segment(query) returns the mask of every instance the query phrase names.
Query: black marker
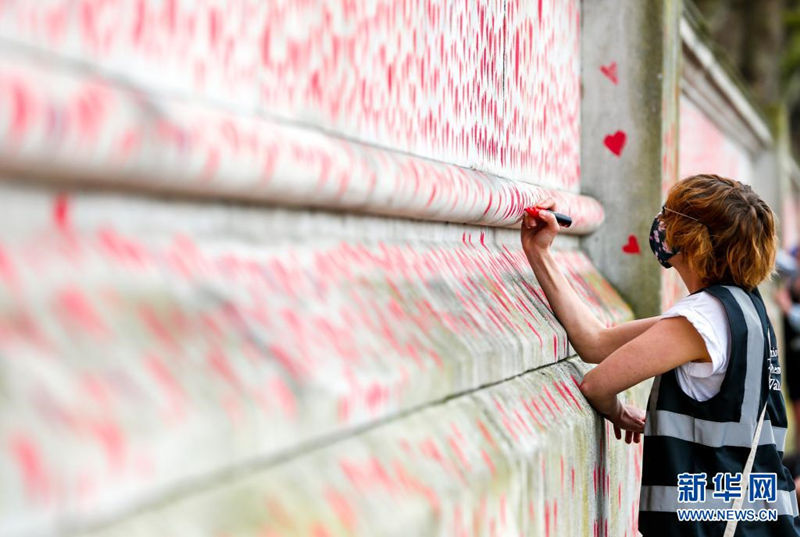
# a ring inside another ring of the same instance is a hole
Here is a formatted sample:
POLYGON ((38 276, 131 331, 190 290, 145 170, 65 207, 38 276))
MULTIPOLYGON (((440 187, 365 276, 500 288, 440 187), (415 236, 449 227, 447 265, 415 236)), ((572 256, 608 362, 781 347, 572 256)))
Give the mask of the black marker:
MULTIPOLYGON (((571 217, 561 213, 550 211, 556 218, 557 222, 564 227, 568 227, 571 225, 572 221, 571 217)), ((529 207, 524 209, 528 214, 534 217, 537 217, 540 210, 550 210, 548 209, 543 209, 533 206, 535 207, 529 207)))

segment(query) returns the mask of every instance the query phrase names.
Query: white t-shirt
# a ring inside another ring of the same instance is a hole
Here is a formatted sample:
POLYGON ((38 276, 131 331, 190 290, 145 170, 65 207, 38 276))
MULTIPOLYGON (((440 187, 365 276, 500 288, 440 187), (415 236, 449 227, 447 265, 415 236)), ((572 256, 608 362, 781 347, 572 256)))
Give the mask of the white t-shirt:
POLYGON ((662 318, 682 316, 689 320, 704 340, 712 362, 689 362, 676 368, 676 375, 679 385, 686 394, 698 401, 705 401, 718 393, 728 365, 730 352, 730 328, 727 316, 721 301, 704 290, 681 299, 661 315, 662 318))

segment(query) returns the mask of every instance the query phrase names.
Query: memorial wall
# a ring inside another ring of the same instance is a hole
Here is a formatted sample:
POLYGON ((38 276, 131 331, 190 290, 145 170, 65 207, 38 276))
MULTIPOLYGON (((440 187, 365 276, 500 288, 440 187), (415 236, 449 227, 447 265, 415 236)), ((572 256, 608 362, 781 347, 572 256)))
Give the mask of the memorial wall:
MULTIPOLYGON (((633 311, 579 245, 605 222, 604 204, 582 190, 581 3, 577 0, 500 1, 197 1, 0 1, 0 402, 0 535, 377 536, 636 536, 642 445, 620 443, 577 388, 588 368, 572 349, 521 249, 518 230, 523 209, 551 196, 574 221, 554 242, 555 258, 584 302, 606 327, 633 319, 633 311)), ((691 99, 680 97, 680 121, 666 119, 657 131, 662 177, 651 178, 656 188, 699 162, 684 145, 715 130, 691 99)), ((720 156, 741 178, 753 176, 750 161, 722 135, 720 156)), ((595 140, 616 160, 642 139, 627 142, 611 126, 595 140)), ((649 382, 622 393, 623 399, 643 407, 649 382)), ((664 118, 679 105, 675 91, 661 97, 664 118)), ((616 64, 607 63, 604 83, 616 85, 616 64)), ((663 60, 678 80, 677 51, 663 60)), ((638 234, 646 251, 647 229, 638 234)))

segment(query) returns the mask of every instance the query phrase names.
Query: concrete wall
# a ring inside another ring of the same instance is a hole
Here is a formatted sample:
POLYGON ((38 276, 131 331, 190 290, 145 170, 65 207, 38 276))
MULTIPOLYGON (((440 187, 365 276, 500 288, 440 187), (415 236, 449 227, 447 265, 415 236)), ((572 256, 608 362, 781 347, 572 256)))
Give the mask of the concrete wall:
MULTIPOLYGON (((579 237, 598 229, 607 211, 581 185, 581 4, 576 0, 477 2, 204 2, 144 0, 133 3, 47 1, 0 2, 0 207, 5 221, 0 236, 0 534, 5 535, 488 535, 635 535, 641 447, 609 439, 610 427, 589 406, 576 387, 587 368, 574 353, 522 254, 517 231, 522 208, 551 195, 576 223, 555 241, 556 257, 580 295, 606 326, 630 319, 634 313, 579 247, 579 237)), ((648 384, 625 393, 623 398, 643 406, 648 384)))
MULTIPOLYGON (((575 222, 555 240, 555 256, 580 296, 605 326, 659 313, 686 292, 675 271, 663 271, 648 250, 648 226, 677 177, 705 169, 745 180, 778 204, 770 173, 797 169, 777 158, 769 129, 730 74, 721 69, 680 1, 567 0, 452 2, 292 2, 145 0, 129 3, 6 0, 0 7, 0 312, 0 535, 168 535, 227 536, 451 535, 635 536, 642 446, 618 442, 576 388, 588 366, 577 357, 520 250, 518 225, 524 207, 550 196, 575 222)), ((622 397, 643 407, 651 383, 645 381, 622 397)))
POLYGON ((584 87, 582 110, 582 191, 601 201, 607 215, 598 230, 581 238, 581 245, 612 284, 632 307, 637 317, 655 316, 661 313, 664 272, 650 252, 648 238, 651 224, 663 201, 663 185, 675 182, 677 150, 678 26, 681 9, 681 1, 648 2, 605 0, 583 4, 582 76, 584 87))

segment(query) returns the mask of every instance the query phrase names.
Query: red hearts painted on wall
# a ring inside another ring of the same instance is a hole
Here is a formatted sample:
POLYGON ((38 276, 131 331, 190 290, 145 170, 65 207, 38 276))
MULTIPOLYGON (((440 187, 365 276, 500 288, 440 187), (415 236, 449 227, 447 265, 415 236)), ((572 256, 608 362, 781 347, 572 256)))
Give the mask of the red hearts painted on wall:
POLYGON ((619 130, 612 135, 609 135, 604 138, 604 145, 613 153, 617 156, 620 156, 626 141, 626 135, 624 131, 619 130))
POLYGON ((622 248, 623 252, 630 254, 637 254, 641 252, 639 246, 638 241, 635 235, 632 234, 628 236, 628 241, 622 248))
POLYGON ((617 66, 616 62, 612 62, 611 64, 599 66, 601 71, 615 86, 618 82, 617 71, 617 66))

